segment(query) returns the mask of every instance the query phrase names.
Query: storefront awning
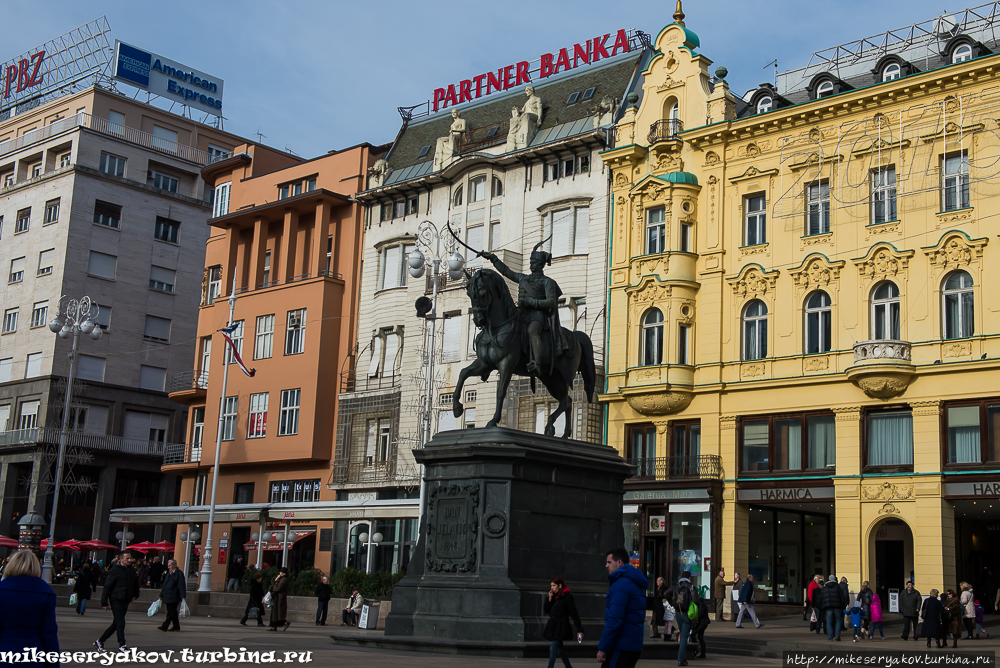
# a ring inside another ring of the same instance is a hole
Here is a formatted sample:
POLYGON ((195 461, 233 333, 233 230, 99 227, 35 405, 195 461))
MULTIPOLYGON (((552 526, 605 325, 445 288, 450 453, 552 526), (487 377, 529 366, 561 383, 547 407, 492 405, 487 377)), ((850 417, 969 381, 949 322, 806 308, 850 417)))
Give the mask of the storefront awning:
MULTIPOLYGON (((162 506, 113 509, 110 514, 110 521, 133 524, 170 524, 207 523, 209 518, 209 506, 162 506)), ((268 504, 228 504, 216 506, 215 521, 226 523, 248 521, 258 521, 268 504)))
MULTIPOLYGON (((272 536, 271 540, 263 543, 263 549, 266 551, 283 551, 283 543, 277 540, 272 536)), ((315 534, 315 531, 311 530, 309 531, 297 532, 297 536, 294 540, 289 542, 289 548, 299 541, 304 539, 311 535, 315 534)), ((258 549, 258 541, 253 541, 243 544, 244 549, 248 551, 258 549)))
POLYGON ((676 513, 700 513, 709 512, 711 508, 711 503, 688 503, 686 504, 669 504, 669 511, 671 514, 676 513))
MULTIPOLYGON (((419 515, 419 499, 391 499, 384 500, 304 502, 300 503, 230 504, 216 506, 215 521, 225 523, 257 522, 263 519, 272 521, 394 519, 416 519, 419 515)), ((134 524, 196 524, 209 522, 209 506, 157 506, 113 509, 110 514, 110 522, 134 524)))

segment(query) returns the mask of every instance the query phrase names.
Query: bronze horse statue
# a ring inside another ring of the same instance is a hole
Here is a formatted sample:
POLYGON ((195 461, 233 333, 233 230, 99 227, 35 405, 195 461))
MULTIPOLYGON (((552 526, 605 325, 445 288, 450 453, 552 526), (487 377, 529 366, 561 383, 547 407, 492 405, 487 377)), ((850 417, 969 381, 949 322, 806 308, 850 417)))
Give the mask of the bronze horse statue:
POLYGON ((569 350, 552 359, 552 335, 546 337, 544 357, 535 374, 529 373, 527 366, 530 355, 525 326, 508 288, 500 274, 490 269, 481 269, 473 273, 466 272, 468 278, 466 290, 472 304, 473 321, 481 331, 475 338, 476 360, 460 372, 453 396, 453 414, 459 418, 464 410, 461 401, 463 385, 468 377, 475 375, 486 381, 494 370, 499 373, 495 412, 487 427, 496 427, 501 417, 503 403, 513 374, 531 377, 531 388, 534 393, 536 376, 559 403, 547 420, 544 435, 555 436, 555 420, 562 414, 566 415, 564 438, 569 438, 572 432, 570 393, 577 371, 581 373, 587 398, 593 403, 595 396, 596 372, 592 342, 585 332, 562 329, 562 334, 569 343, 569 350))

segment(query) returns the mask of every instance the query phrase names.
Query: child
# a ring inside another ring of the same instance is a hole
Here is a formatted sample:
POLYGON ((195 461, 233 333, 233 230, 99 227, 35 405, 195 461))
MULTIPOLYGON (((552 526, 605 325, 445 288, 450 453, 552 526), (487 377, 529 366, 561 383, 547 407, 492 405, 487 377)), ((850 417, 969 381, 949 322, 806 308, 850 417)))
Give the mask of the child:
POLYGON ((884 632, 882 626, 882 610, 879 594, 873 594, 870 610, 870 616, 871 622, 870 635, 869 640, 874 639, 875 628, 877 624, 881 640, 885 640, 884 632))
POLYGON ((663 638, 664 642, 672 640, 672 629, 675 618, 675 610, 665 598, 663 603, 664 607, 664 623, 663 638))
POLYGON ((984 637, 988 639, 989 635, 982 625, 984 612, 983 608, 977 599, 974 603, 976 631, 976 639, 979 639, 980 633, 984 635, 984 637))
POLYGON ((863 618, 861 605, 859 601, 855 601, 853 606, 850 611, 851 624, 853 629, 853 641, 857 642, 858 638, 862 633, 862 626, 863 618))

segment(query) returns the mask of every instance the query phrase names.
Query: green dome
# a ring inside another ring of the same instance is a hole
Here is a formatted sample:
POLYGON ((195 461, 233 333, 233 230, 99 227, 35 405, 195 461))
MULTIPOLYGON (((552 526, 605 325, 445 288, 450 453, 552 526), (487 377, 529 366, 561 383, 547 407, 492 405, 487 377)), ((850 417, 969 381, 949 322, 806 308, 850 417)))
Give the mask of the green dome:
POLYGON ((692 45, 696 48, 700 48, 700 40, 697 34, 692 31, 685 26, 681 26, 684 31, 685 35, 686 42, 692 45))
POLYGON ((666 174, 658 177, 662 180, 672 183, 694 185, 698 185, 697 176, 689 172, 680 171, 666 174))

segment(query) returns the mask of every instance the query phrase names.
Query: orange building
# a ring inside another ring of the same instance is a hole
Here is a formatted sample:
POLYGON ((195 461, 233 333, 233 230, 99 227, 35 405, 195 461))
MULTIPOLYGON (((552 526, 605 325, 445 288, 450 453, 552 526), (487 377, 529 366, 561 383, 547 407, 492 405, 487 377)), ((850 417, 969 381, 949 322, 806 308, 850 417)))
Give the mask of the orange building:
POLYGON ((368 169, 385 149, 363 144, 307 161, 258 144, 237 146, 232 157, 205 168, 201 175, 215 190, 207 246, 194 370, 173 377, 170 399, 191 406, 186 444, 166 452, 163 471, 180 476, 180 508, 117 509, 112 516, 121 522, 176 524, 177 557, 186 556, 188 578, 196 579, 201 549, 180 534, 199 534, 197 543, 205 542, 217 435, 221 428, 222 440, 213 549, 213 590, 222 588, 227 565, 238 555, 251 564, 264 562, 281 565, 284 548, 274 535, 261 551, 258 536, 286 528, 295 533, 286 561, 293 571, 314 566, 328 571, 332 557, 335 491, 326 488, 332 465, 339 367, 355 345, 363 230, 363 210, 351 197, 364 187, 368 169), (255 369, 254 377, 246 377, 229 354, 221 333, 229 318, 228 295, 236 287, 233 341, 247 367, 255 369), (224 363, 230 364, 225 399, 222 395, 224 363))

